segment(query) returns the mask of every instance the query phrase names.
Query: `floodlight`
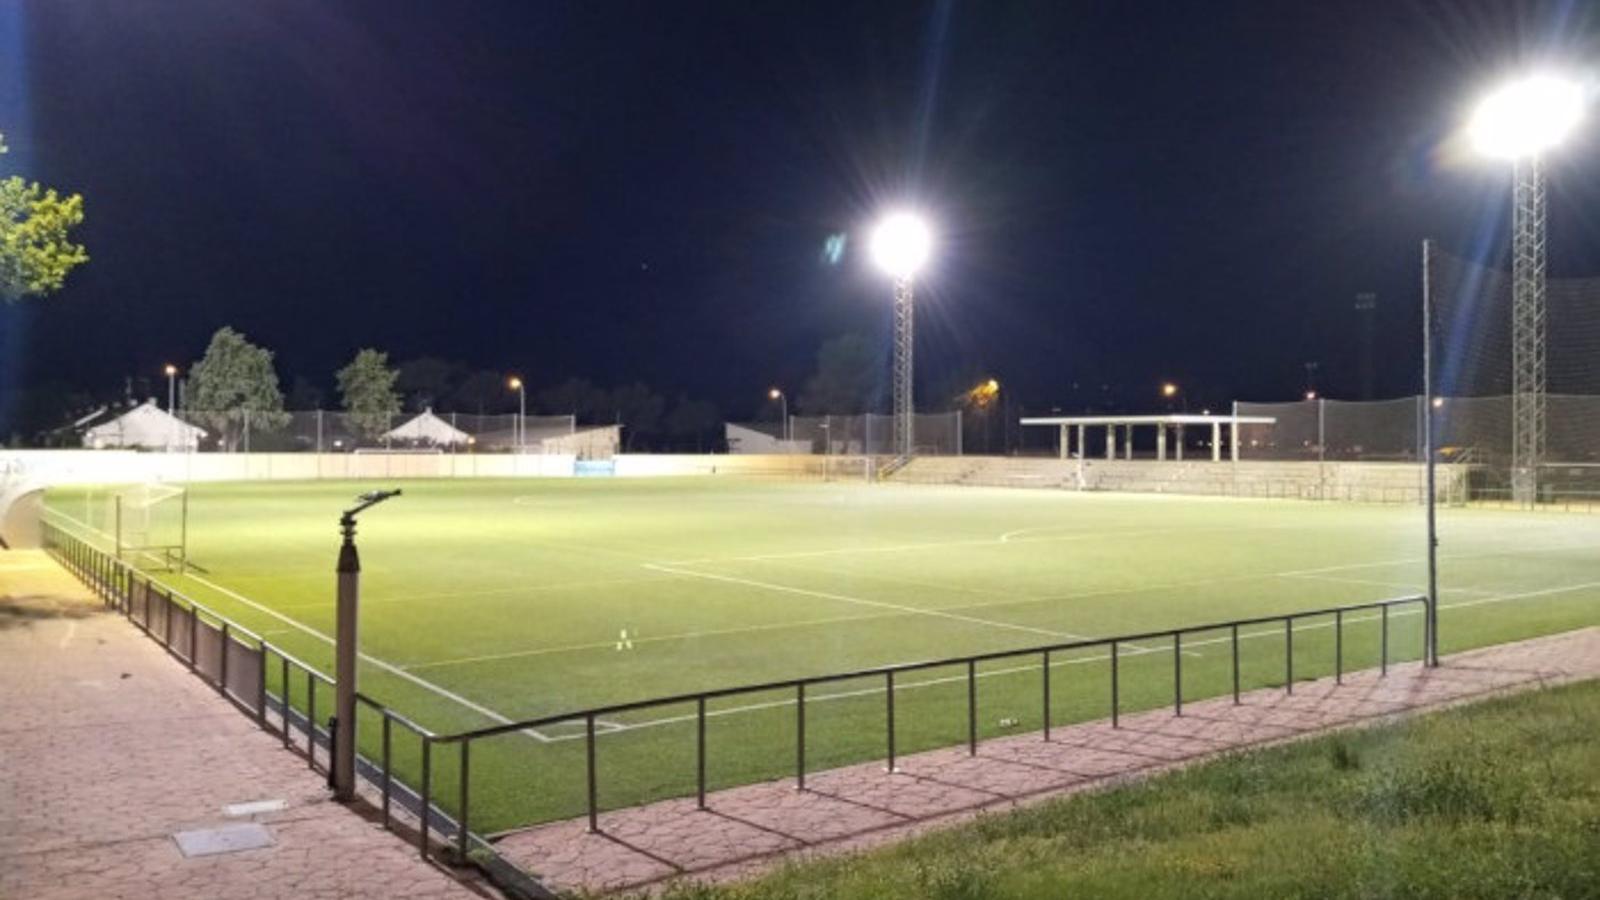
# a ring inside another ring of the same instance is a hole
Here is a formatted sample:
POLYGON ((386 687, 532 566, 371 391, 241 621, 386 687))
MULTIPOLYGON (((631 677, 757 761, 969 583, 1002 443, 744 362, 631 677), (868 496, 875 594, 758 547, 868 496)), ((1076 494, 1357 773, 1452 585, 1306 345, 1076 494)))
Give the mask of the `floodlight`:
POLYGON ((1553 75, 1539 74, 1507 84, 1491 93, 1479 104, 1468 126, 1468 132, 1475 149, 1488 156, 1509 159, 1522 159, 1536 156, 1560 143, 1582 119, 1584 110, 1584 91, 1577 83, 1553 75))
POLYGON ((925 263, 930 253, 932 240, 931 235, 925 223, 913 214, 901 212, 890 215, 881 222, 873 233, 870 247, 873 260, 880 268, 897 278, 908 279, 925 263))
POLYGON ((1161 393, 1163 397, 1171 398, 1177 395, 1179 389, 1175 383, 1167 382, 1161 386, 1161 393))
POLYGON ((508 387, 512 390, 521 390, 523 386, 522 380, 519 377, 513 376, 508 379, 508 387))
POLYGON ((170 377, 176 375, 177 371, 177 366, 168 363, 164 368, 164 374, 170 377))
POLYGON ((770 400, 778 400, 783 396, 783 392, 775 387, 770 389, 768 395, 770 400))

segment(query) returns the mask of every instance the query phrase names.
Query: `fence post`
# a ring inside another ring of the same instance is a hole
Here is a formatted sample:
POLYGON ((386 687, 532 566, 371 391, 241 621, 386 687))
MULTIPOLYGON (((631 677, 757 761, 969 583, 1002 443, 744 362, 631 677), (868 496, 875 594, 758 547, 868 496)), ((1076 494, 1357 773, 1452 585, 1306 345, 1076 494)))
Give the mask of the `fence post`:
POLYGON ((970 658, 967 665, 968 699, 968 734, 969 756, 975 756, 977 747, 976 673, 976 661, 970 658))
POLYGON ((804 791, 806 767, 805 760, 805 682, 800 682, 797 686, 796 708, 797 712, 797 733, 796 768, 797 790, 804 791))
POLYGON ((894 671, 889 669, 886 673, 886 708, 887 758, 887 772, 892 773, 896 772, 895 757, 895 721, 894 698, 894 671))
POLYGON ((595 735, 595 715, 591 713, 586 716, 586 754, 588 833, 598 833, 597 808, 597 773, 595 735))
POLYGON ((470 739, 463 738, 460 743, 459 776, 459 812, 457 822, 457 846, 459 861, 465 862, 468 850, 469 816, 469 753, 470 739))
POLYGON ((703 695, 697 698, 697 800, 698 809, 706 809, 706 700, 703 695))
POLYGON ((1047 743, 1050 739, 1051 725, 1051 708, 1050 649, 1043 650, 1042 666, 1043 678, 1042 684, 1043 706, 1043 738, 1047 743))
POLYGON ((1343 655, 1342 638, 1343 610, 1336 610, 1335 617, 1335 624, 1336 638, 1335 642, 1336 684, 1342 684, 1343 655))
POLYGON ((1286 660, 1286 693, 1293 694, 1293 616, 1288 616, 1285 620, 1286 660))
POLYGON ((267 675, 267 650, 268 646, 264 640, 259 643, 257 662, 258 672, 257 701, 257 723, 263 730, 267 729, 266 717, 267 701, 267 695, 266 681, 267 675))
POLYGON ((420 802, 419 850, 423 859, 428 858, 428 842, 431 806, 431 785, 432 739, 425 735, 422 740, 422 748, 420 802))
POLYGON ((1241 701, 1240 688, 1239 634, 1239 628, 1238 624, 1232 624, 1231 629, 1232 659, 1232 677, 1233 701, 1235 705, 1239 705, 1241 701))
MULTIPOLYGON (((227 620, 222 621, 220 633, 219 672, 217 687, 220 693, 227 697, 228 655, 230 636, 230 626, 227 620)), ((191 631, 197 631, 199 621, 197 608, 191 607, 191 631)))
POLYGON ((1181 716, 1183 699, 1182 692, 1181 636, 1181 632, 1174 632, 1173 639, 1175 716, 1181 716))
POLYGON ((1111 714, 1113 728, 1119 727, 1119 688, 1118 681, 1119 671, 1118 642, 1113 640, 1110 645, 1110 674, 1112 707, 1111 714))
POLYGON ((390 826, 391 804, 392 720, 387 709, 380 709, 382 716, 382 743, 381 752, 382 760, 381 793, 382 818, 385 828, 390 826))
POLYGON ((1380 676, 1386 676, 1388 664, 1389 614, 1389 607, 1386 603, 1382 606, 1381 617, 1381 641, 1380 676))
POLYGON ((309 767, 315 769, 316 706, 316 680, 312 671, 307 669, 308 708, 306 717, 308 742, 307 746, 309 767))
POLYGON ((280 652, 281 672, 281 688, 282 694, 281 703, 283 744, 285 748, 290 748, 291 742, 290 669, 288 656, 280 652))

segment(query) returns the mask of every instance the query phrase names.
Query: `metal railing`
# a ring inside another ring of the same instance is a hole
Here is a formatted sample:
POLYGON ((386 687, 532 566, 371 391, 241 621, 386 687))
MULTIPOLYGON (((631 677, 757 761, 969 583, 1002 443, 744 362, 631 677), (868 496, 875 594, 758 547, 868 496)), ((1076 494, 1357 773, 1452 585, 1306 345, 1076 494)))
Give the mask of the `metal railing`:
MULTIPOLYGON (((421 804, 431 806, 433 760, 437 746, 458 745, 457 839, 464 854, 470 832, 470 746, 476 741, 568 723, 583 723, 586 811, 589 831, 599 832, 597 723, 617 715, 662 707, 693 704, 695 725, 695 775, 697 804, 704 810, 707 796, 707 706, 710 701, 761 693, 792 692, 795 715, 794 778, 797 789, 804 790, 807 772, 806 717, 808 688, 844 681, 883 678, 886 772, 895 773, 897 760, 895 700, 897 675, 945 667, 964 666, 966 687, 966 744, 970 755, 976 755, 979 745, 977 680, 979 663, 1038 657, 1042 673, 1043 740, 1050 741, 1052 725, 1051 684, 1052 656, 1087 650, 1104 649, 1109 669, 1108 714, 1113 727, 1120 727, 1122 702, 1119 667, 1130 646, 1139 654, 1162 652, 1147 645, 1171 645, 1174 714, 1183 715, 1183 660, 1186 636, 1226 631, 1231 649, 1231 685, 1233 702, 1241 701, 1240 628, 1282 623, 1285 642, 1283 690, 1292 695, 1295 677, 1295 624, 1306 620, 1330 618, 1334 633, 1334 675, 1337 683, 1344 682, 1344 638, 1347 616, 1363 612, 1376 613, 1380 628, 1379 671, 1386 676, 1390 663, 1390 610, 1410 605, 1425 607, 1428 598, 1418 595, 1358 604, 1239 619, 1208 624, 997 651, 687 693, 571 711, 455 733, 424 735, 422 742, 421 804)), ((428 844, 428 826, 425 821, 417 842, 425 855, 428 844)), ((1425 615, 1422 648, 1428 647, 1425 615)))
MULTIPOLYGON (((42 523, 43 545, 48 552, 103 600, 106 606, 121 613, 268 732, 281 738, 284 748, 303 753, 311 770, 330 775, 332 742, 337 725, 333 718, 318 722, 319 695, 330 693, 336 682, 315 667, 197 601, 139 572, 135 566, 48 522, 42 523), (303 709, 296 709, 294 684, 303 684, 303 709), (268 674, 277 674, 278 693, 271 691, 268 674), (214 654, 206 649, 214 639, 221 650, 214 654)), ((422 801, 422 795, 395 775, 393 737, 395 725, 424 742, 436 737, 431 731, 368 696, 357 693, 358 704, 379 716, 380 750, 376 760, 364 755, 358 756, 357 771, 378 791, 384 827, 392 827, 392 806, 397 803, 422 823, 424 836, 431 830, 454 836, 463 848, 469 838, 452 816, 422 801)))

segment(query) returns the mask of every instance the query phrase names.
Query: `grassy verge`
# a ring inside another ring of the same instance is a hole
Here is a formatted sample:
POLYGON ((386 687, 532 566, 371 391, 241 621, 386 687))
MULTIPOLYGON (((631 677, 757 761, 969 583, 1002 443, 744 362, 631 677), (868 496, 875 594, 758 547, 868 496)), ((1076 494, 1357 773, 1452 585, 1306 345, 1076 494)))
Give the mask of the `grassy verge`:
POLYGON ((869 854, 794 864, 754 882, 723 887, 683 886, 668 892, 671 900, 741 900, 889 898, 1234 897, 1600 897, 1600 681, 1495 700, 1389 726, 1243 754, 1120 789, 1065 798, 1016 813, 998 815, 869 854))

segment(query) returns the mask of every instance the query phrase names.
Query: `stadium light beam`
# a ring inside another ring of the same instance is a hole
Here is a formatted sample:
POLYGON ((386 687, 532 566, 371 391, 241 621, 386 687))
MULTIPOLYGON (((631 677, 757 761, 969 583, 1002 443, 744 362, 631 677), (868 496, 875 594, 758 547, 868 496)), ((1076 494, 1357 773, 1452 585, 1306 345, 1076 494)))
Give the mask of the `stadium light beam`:
POLYGON ((1538 497, 1538 469, 1543 460, 1546 441, 1546 194, 1542 158, 1575 131, 1584 116, 1586 100, 1583 86, 1555 74, 1537 73, 1499 87, 1480 102, 1466 128, 1474 148, 1486 156, 1512 162, 1514 177, 1513 222, 1512 375, 1512 492, 1514 501, 1531 506, 1538 497))
POLYGON ((871 256, 879 267, 894 279, 893 413, 895 454, 902 459, 910 458, 914 445, 914 314, 912 280, 916 272, 924 266, 931 254, 932 238, 929 228, 917 215, 897 211, 885 217, 874 230, 870 243, 871 256))

